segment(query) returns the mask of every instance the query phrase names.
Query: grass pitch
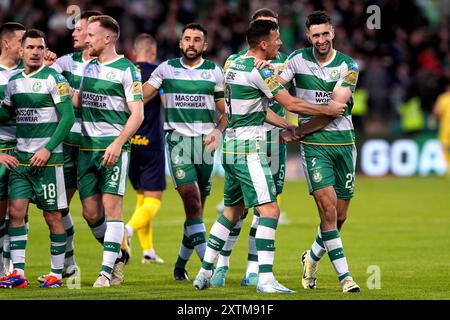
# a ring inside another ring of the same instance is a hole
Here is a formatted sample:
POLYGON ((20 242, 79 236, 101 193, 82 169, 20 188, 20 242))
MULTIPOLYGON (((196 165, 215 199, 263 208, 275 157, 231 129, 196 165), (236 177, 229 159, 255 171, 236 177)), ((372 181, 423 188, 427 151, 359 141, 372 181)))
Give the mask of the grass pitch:
MULTIPOLYGON (((251 219, 247 218, 231 258, 231 268, 228 274, 225 288, 214 288, 199 292, 192 287, 192 282, 177 282, 173 280, 172 273, 181 239, 184 216, 182 203, 170 182, 164 195, 162 207, 154 221, 154 241, 157 252, 166 262, 162 265, 141 265, 141 252, 137 238, 133 238, 133 256, 126 268, 126 282, 121 286, 102 289, 91 288, 101 267, 102 249, 93 237, 81 215, 80 204, 76 195, 70 209, 75 222, 75 254, 77 262, 81 269, 81 289, 39 289, 36 277, 49 271, 49 233, 42 216, 33 205, 30 212, 30 230, 27 248, 26 275, 30 283, 27 289, 0 290, 0 299, 150 299, 161 300, 196 299, 237 300, 298 299, 302 300, 317 299, 353 300, 360 299, 450 299, 449 286, 450 236, 450 180, 441 178, 391 178, 373 179, 358 177, 356 195, 351 205, 348 219, 341 233, 345 251, 352 275, 362 288, 359 294, 342 294, 335 274, 328 257, 324 257, 319 266, 317 289, 307 291, 300 288, 301 269, 299 259, 301 252, 309 248, 315 237, 319 219, 313 199, 308 195, 306 181, 292 181, 286 182, 281 206, 291 224, 281 225, 277 229, 274 272, 279 282, 298 292, 292 295, 272 294, 257 294, 254 287, 239 287, 245 268, 247 245, 247 236, 251 219), (380 289, 369 289, 368 284, 375 284, 372 271, 379 268, 380 273, 380 289)), ((208 232, 217 215, 215 207, 222 197, 223 179, 214 179, 212 194, 207 201, 205 216, 208 232)), ((130 186, 124 201, 125 221, 129 220, 135 205, 135 195, 130 186)), ((195 252, 187 266, 192 281, 201 265, 195 252)))

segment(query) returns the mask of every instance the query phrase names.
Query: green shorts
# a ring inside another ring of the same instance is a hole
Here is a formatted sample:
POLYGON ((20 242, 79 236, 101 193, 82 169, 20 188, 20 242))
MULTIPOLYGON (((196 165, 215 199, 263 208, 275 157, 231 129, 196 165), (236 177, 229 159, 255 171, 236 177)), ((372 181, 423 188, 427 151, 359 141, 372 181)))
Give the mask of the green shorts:
POLYGON ((355 181, 356 147, 353 145, 331 146, 301 144, 301 161, 308 184, 310 193, 322 188, 333 186, 335 190, 338 199, 348 200, 352 198, 354 194, 355 181))
MULTIPOLYGON (((10 172, 10 170, 6 169, 6 167, 1 164, 0 165, 0 201, 3 200, 7 200, 8 198, 8 187, 10 172)), ((5 150, 1 150, 2 153, 10 155, 14 155, 14 149, 7 149, 5 150)))
POLYGON ((63 144, 64 166, 64 173, 65 185, 66 189, 77 189, 77 171, 79 152, 79 147, 66 144, 63 144))
POLYGON ((129 152, 123 151, 119 157, 115 166, 110 168, 105 168, 103 165, 103 159, 104 151, 79 151, 78 168, 78 188, 80 195, 80 199, 83 200, 91 196, 102 193, 105 193, 122 196, 125 194, 129 161, 129 152))
POLYGON ((64 178, 63 166, 47 166, 43 167, 19 166, 11 171, 9 181, 9 200, 25 199, 29 199, 35 203, 39 209, 46 211, 58 211, 67 208, 67 203, 64 178))
POLYGON ((169 165, 169 169, 175 188, 188 184, 197 183, 199 187, 201 196, 205 197, 209 195, 211 190, 211 178, 214 162, 214 152, 205 152, 204 139, 207 136, 191 137, 182 136, 174 132, 166 132, 167 151, 168 153, 167 158, 169 165))
POLYGON ((286 163, 286 159, 287 145, 279 143, 279 136, 273 134, 274 130, 278 131, 278 129, 275 129, 267 132, 267 157, 269 166, 272 173, 273 179, 276 187, 277 195, 281 194, 283 190, 285 178, 286 163))
POLYGON ((231 163, 229 155, 223 159, 223 166, 225 171, 224 194, 224 205, 229 207, 234 206, 243 200, 245 208, 250 208, 270 202, 276 201, 276 187, 265 154, 242 154, 240 155, 235 155, 235 163, 231 163))

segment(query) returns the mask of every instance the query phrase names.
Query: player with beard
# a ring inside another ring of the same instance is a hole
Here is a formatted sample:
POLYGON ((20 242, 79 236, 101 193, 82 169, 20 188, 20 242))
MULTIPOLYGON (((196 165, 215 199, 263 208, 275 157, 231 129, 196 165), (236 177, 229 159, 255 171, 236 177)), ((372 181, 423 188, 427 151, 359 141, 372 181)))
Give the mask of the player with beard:
POLYGON ((304 114, 299 115, 299 136, 306 135, 301 141, 301 160, 310 191, 316 202, 320 218, 320 224, 316 238, 310 249, 302 254, 301 259, 303 266, 302 286, 306 289, 315 289, 318 263, 327 252, 336 272, 343 292, 359 292, 360 288, 351 276, 340 235, 340 230, 347 217, 350 201, 354 194, 356 153, 354 128, 352 122, 353 95, 359 74, 359 68, 352 58, 334 49, 333 42, 335 32, 329 15, 323 11, 316 11, 309 15, 306 21, 307 37, 312 46, 296 50, 289 56, 287 65, 280 76, 282 85, 295 79, 296 95, 310 103, 325 104, 331 99, 346 106, 342 118, 319 117, 313 118, 304 114), (311 134, 305 134, 305 126, 313 127, 315 122, 317 125, 311 134))
MULTIPOLYGON (((77 188, 77 165, 78 161, 79 145, 81 137, 81 109, 75 108, 75 122, 68 135, 63 143, 64 167, 64 179, 65 183, 67 200, 69 207, 61 212, 67 236, 67 241, 64 266, 63 274, 63 278, 69 277, 75 274, 78 270, 75 260, 74 253, 74 236, 75 232, 73 220, 69 210, 70 204, 77 188)), ((78 93, 84 68, 92 58, 89 54, 85 43, 85 39, 87 35, 87 21, 90 16, 102 15, 97 11, 86 11, 81 14, 80 19, 77 23, 72 34, 75 52, 63 56, 57 59, 51 67, 63 75, 67 80, 72 90, 78 93)), ((95 237, 101 239, 104 235, 106 228, 105 218, 102 216, 101 224, 95 223, 89 224, 94 235, 99 232, 96 230, 103 230, 103 234, 95 237), (95 229, 92 225, 96 226, 95 229)), ((43 275, 38 278, 39 282, 44 283, 47 275, 43 275)))
POLYGON ((203 54, 208 46, 206 39, 207 31, 201 24, 191 23, 184 27, 179 45, 182 53, 182 57, 166 61, 158 66, 143 87, 144 99, 145 103, 155 96, 159 90, 163 88, 165 99, 165 118, 164 129, 166 133, 166 138, 170 171, 174 185, 183 201, 186 219, 183 228, 183 238, 174 270, 174 280, 188 280, 186 264, 195 249, 201 261, 206 249, 206 229, 203 220, 203 214, 206 198, 210 193, 211 185, 210 181, 213 167, 214 151, 226 126, 226 119, 223 115, 224 109, 223 73, 221 68, 211 61, 203 59, 203 54), (217 120, 219 113, 221 117, 217 120))
POLYGON ((86 44, 90 55, 97 58, 90 61, 84 70, 81 82, 80 93, 82 120, 79 158, 77 170, 78 189, 82 203, 84 217, 89 221, 99 221, 104 212, 106 219, 106 228, 103 241, 103 257, 101 271, 93 287, 107 287, 121 284, 124 280, 124 265, 128 256, 120 248, 124 233, 123 212, 123 197, 125 193, 128 167, 130 146, 129 139, 139 128, 144 118, 142 98, 141 74, 130 60, 116 53, 116 44, 120 34, 120 28, 116 20, 109 16, 103 15, 90 17, 88 21, 86 44))

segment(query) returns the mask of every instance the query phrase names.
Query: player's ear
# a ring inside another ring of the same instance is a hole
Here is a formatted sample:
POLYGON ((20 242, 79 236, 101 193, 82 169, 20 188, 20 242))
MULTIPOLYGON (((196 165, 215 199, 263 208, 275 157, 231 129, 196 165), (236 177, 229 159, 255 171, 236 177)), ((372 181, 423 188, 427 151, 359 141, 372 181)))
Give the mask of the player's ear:
POLYGON ((182 49, 182 39, 180 39, 179 42, 179 48, 182 49))
POLYGON ((310 33, 308 29, 305 34, 306 36, 307 41, 311 44, 312 44, 312 41, 310 39, 310 33))
POLYGON ((208 42, 205 41, 203 47, 203 52, 207 50, 208 46, 208 42))
POLYGON ((20 58, 23 58, 23 54, 24 52, 23 47, 22 45, 19 49, 19 54, 20 58))

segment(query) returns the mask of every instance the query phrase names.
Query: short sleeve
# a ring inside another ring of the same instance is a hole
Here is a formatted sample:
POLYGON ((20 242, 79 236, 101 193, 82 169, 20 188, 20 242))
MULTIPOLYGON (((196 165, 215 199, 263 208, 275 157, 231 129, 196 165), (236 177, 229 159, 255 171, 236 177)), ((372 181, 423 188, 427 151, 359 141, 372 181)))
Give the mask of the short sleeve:
POLYGON ((336 85, 339 86, 345 87, 349 87, 353 93, 355 91, 357 80, 358 80, 359 70, 357 63, 352 60, 350 61, 345 63, 339 79, 336 85))
POLYGON ((4 99, 0 102, 2 102, 2 105, 8 106, 12 106, 11 96, 12 94, 12 86, 14 85, 14 81, 9 81, 5 89, 4 95, 4 99))
POLYGON ((214 100, 217 101, 224 98, 224 78, 223 71, 220 67, 216 66, 214 70, 215 83, 214 92, 214 100))
POLYGON ((162 85, 164 77, 163 74, 163 70, 166 63, 162 63, 153 71, 148 81, 147 82, 156 89, 160 89, 162 85))
POLYGON ((280 91, 284 88, 278 81, 273 71, 266 67, 261 70, 254 68, 250 75, 251 79, 249 80, 259 89, 270 99, 280 91))
POLYGON ((123 82, 123 86, 125 94, 126 101, 129 102, 133 101, 142 100, 143 96, 141 78, 141 74, 137 68, 132 64, 124 73, 123 82))
POLYGON ((57 71, 59 73, 63 73, 63 71, 71 71, 72 68, 71 65, 72 60, 70 56, 68 55, 64 55, 56 60, 50 67, 57 71))
POLYGON ((296 57, 299 55, 295 52, 293 52, 287 59, 284 63, 280 75, 279 75, 286 83, 291 82, 295 75, 296 57))
POLYGON ((61 74, 57 73, 56 74, 52 74, 48 77, 47 82, 48 89, 54 103, 57 104, 64 102, 68 99, 71 99, 71 95, 70 86, 66 79, 61 74))

